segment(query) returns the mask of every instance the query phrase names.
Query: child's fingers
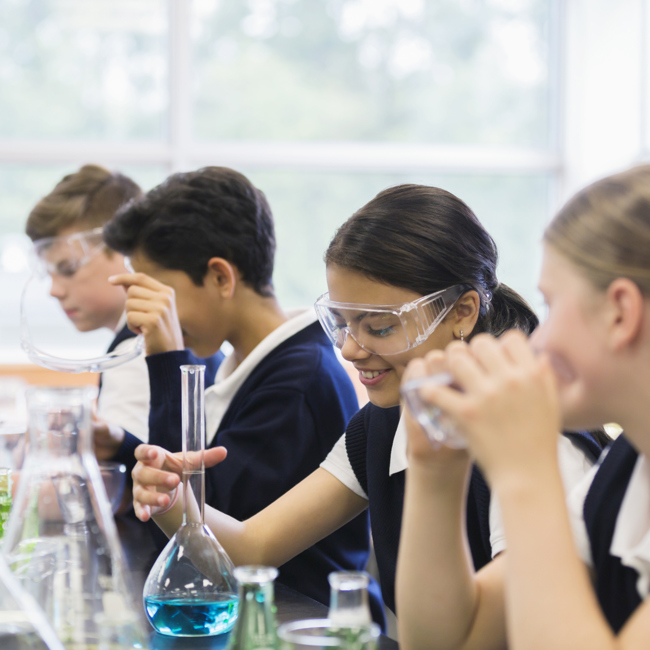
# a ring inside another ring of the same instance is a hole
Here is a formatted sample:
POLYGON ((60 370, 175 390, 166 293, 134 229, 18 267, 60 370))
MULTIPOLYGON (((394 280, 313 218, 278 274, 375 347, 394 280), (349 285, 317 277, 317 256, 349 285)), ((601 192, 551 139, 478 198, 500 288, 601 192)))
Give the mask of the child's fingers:
POLYGON ((499 341, 492 336, 487 334, 481 334, 472 339, 469 345, 471 354, 480 364, 483 370, 489 373, 498 373, 507 371, 511 365, 512 359, 505 351, 499 341))
POLYGON ((147 444, 139 444, 135 450, 134 455, 137 460, 150 465, 155 465, 162 468, 165 458, 165 450, 159 446, 147 444))
POLYGON ((138 462, 132 472, 133 481, 143 485, 159 487, 165 489, 173 489, 179 484, 180 478, 178 474, 160 469, 150 467, 140 462, 138 462))
POLYGON ((166 507, 171 501, 171 496, 167 493, 163 493, 157 492, 144 485, 135 483, 133 489, 133 502, 144 506, 161 507, 166 507))
POLYGON ((151 516, 150 509, 148 506, 141 505, 139 502, 134 500, 133 504, 135 513, 137 518, 142 521, 145 522, 149 520, 151 516))
POLYGON ((456 342, 449 345, 446 350, 447 363, 450 371, 455 381, 462 388, 466 390, 473 390, 478 388, 483 384, 485 377, 485 372, 478 362, 472 355, 468 345, 465 343, 456 342))
POLYGON ((218 464, 224 460, 227 455, 227 451, 225 447, 219 446, 220 447, 211 448, 206 450, 204 456, 204 463, 206 468, 212 467, 218 464))
POLYGON ((137 286, 155 291, 166 286, 144 273, 125 273, 112 276, 108 278, 109 283, 127 288, 127 289, 133 286, 137 286))
POLYGON ((408 364, 402 378, 402 385, 411 380, 425 376, 427 373, 427 367, 423 358, 414 358, 408 364))

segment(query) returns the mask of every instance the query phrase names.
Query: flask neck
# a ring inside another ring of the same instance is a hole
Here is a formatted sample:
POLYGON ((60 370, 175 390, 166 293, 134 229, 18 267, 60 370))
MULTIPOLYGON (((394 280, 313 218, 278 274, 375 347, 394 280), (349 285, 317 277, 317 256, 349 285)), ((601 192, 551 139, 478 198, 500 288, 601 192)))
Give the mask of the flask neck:
POLYGON ((204 474, 205 426, 204 389, 204 379, 205 365, 184 365, 180 367, 181 372, 183 474, 184 500, 184 510, 183 525, 189 524, 202 525, 204 520, 205 479, 204 474))
POLYGON ((239 608, 238 618, 231 639, 229 649, 262 650, 277 650, 279 646, 277 635, 277 623, 275 615, 274 596, 274 580, 279 572, 274 567, 258 566, 244 566, 235 568, 234 575, 238 582, 239 608))
POLYGON ((367 574, 362 572, 335 572, 329 575, 329 580, 331 589, 330 596, 330 606, 328 616, 334 624, 345 626, 367 626, 372 622, 369 604, 368 591, 369 578, 367 574))

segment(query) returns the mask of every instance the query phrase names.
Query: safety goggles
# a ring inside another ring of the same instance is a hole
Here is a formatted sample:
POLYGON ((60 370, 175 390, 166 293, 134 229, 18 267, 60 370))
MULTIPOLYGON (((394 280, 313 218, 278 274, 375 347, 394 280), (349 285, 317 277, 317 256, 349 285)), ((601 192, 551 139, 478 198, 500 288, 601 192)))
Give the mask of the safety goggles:
POLYGON ((102 238, 102 228, 100 227, 64 236, 45 238, 37 240, 33 245, 35 271, 40 274, 58 275, 69 278, 106 248, 102 238))
POLYGON ((323 294, 314 304, 320 322, 331 341, 337 348, 342 348, 349 334, 359 346, 368 352, 382 356, 395 355, 416 347, 425 341, 448 314, 460 296, 472 288, 467 285, 455 285, 449 288, 422 297, 414 301, 400 305, 371 305, 330 301, 328 293, 323 294))

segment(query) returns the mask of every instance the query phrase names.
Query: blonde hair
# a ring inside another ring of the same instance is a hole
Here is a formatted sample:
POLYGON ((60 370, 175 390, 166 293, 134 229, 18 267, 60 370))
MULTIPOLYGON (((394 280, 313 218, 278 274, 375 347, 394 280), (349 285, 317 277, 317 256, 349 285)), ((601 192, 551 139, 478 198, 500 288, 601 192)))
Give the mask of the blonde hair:
POLYGON ((67 175, 57 184, 53 190, 39 201, 29 214, 26 224, 26 233, 33 240, 56 236, 67 228, 89 229, 102 226, 111 219, 120 207, 129 201, 142 195, 142 191, 136 183, 124 175, 112 172, 98 165, 88 165, 81 167, 77 172, 67 175))
POLYGON ((604 291, 615 278, 627 277, 636 283, 644 294, 650 294, 650 165, 642 165, 598 181, 579 192, 563 207, 546 229, 544 239, 583 272, 596 287, 604 291))

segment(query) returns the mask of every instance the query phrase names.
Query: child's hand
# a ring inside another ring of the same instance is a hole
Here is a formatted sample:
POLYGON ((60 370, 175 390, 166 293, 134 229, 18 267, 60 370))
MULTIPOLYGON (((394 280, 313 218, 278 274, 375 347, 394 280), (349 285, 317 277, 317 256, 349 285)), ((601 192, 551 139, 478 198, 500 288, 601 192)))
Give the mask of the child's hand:
POLYGON ((107 461, 112 459, 118 452, 125 437, 124 429, 118 426, 107 423, 101 420, 93 413, 92 425, 94 452, 98 461, 107 461))
POLYGON ((477 459, 492 484, 516 475, 527 480, 535 467, 539 468, 546 462, 557 463, 557 437, 561 424, 555 376, 545 355, 535 356, 524 333, 511 330, 498 339, 485 334, 477 336, 468 344, 458 342, 448 345, 445 355, 449 369, 461 390, 446 386, 434 386, 427 390, 429 399, 449 416, 469 443, 472 455, 477 459))
POLYGON ((110 284, 123 286, 127 292, 126 310, 128 328, 138 334, 143 334, 145 341, 145 347, 147 355, 184 349, 182 329, 177 316, 174 290, 168 286, 143 273, 129 273, 109 277, 110 284))
MULTIPOLYGON (((444 480, 450 473, 465 472, 469 462, 468 451, 455 449, 443 445, 433 446, 424 430, 413 415, 407 405, 404 405, 404 419, 407 427, 409 467, 421 466, 436 474, 438 479, 444 480)), ((402 385, 410 380, 425 376, 448 371, 444 351, 436 350, 429 353, 423 358, 415 358, 409 363, 402 379, 402 385)))
MULTIPOLYGON (((180 485, 183 468, 183 453, 179 452, 173 454, 158 446, 143 444, 136 447, 135 456, 138 461, 132 473, 133 481, 133 499, 135 515, 142 521, 146 521, 152 516, 168 507, 173 497, 172 492, 180 485)), ((204 450, 203 458, 205 467, 212 467, 225 459, 227 451, 223 446, 204 450)))

